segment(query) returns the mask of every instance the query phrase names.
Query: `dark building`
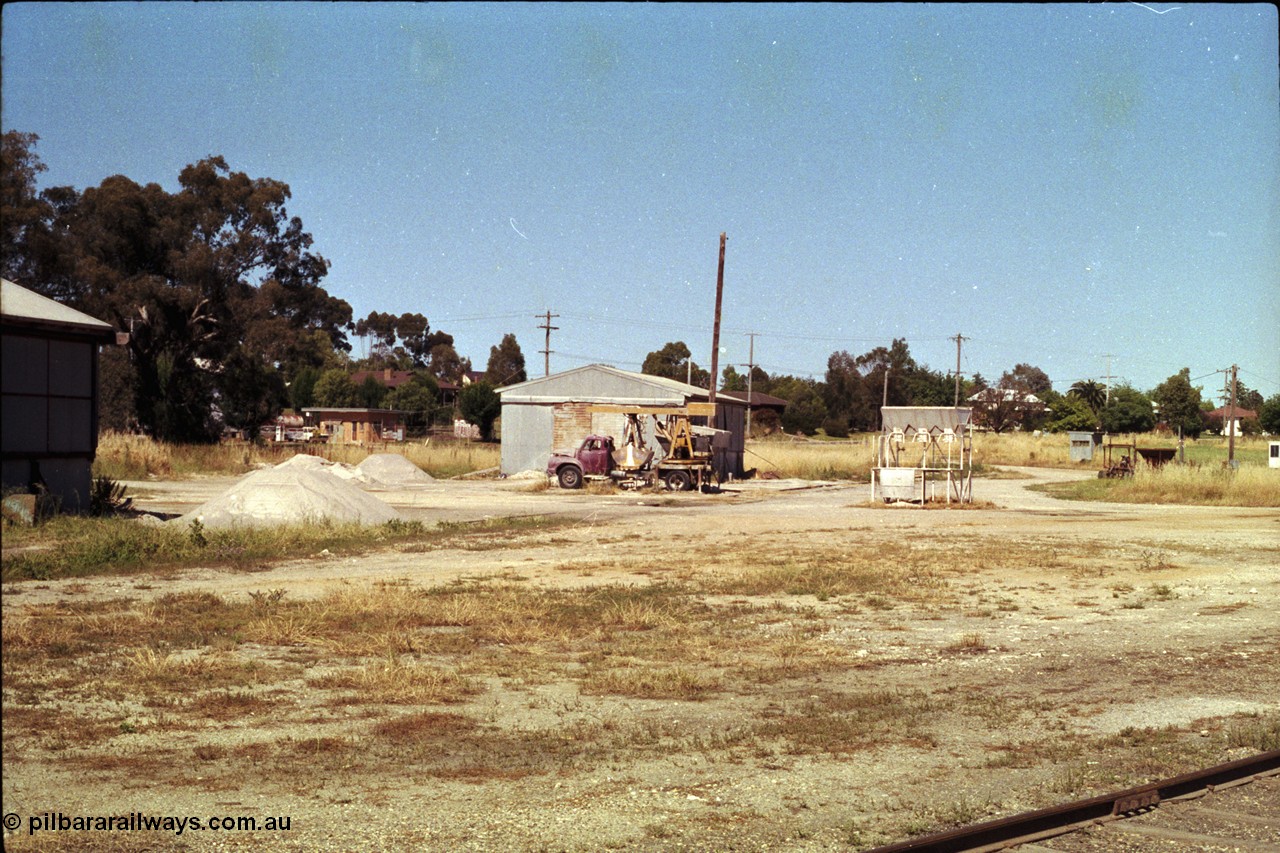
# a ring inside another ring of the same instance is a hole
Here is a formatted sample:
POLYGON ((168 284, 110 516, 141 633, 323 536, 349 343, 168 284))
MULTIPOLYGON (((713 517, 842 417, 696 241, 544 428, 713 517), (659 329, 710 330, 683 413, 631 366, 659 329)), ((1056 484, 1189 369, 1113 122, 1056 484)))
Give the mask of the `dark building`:
POLYGON ((96 452, 98 428, 98 347, 115 341, 115 333, 110 325, 4 279, 0 293, 0 390, 2 394, 2 423, 0 429, 4 491, 44 491, 58 500, 63 511, 88 510, 92 463, 96 452))

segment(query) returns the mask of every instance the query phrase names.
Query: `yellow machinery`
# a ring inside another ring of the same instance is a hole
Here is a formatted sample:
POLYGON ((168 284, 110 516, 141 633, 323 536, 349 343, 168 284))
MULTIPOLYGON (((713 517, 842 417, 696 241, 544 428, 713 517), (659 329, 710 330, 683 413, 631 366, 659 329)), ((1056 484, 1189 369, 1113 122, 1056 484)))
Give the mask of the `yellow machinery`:
POLYGON ((623 414, 626 418, 621 444, 613 452, 615 467, 614 478, 624 485, 641 485, 660 480, 671 490, 686 490, 710 484, 714 471, 712 463, 717 437, 727 435, 725 431, 693 425, 690 419, 694 417, 714 418, 715 406, 710 403, 690 403, 679 407, 656 407, 613 405, 599 405, 588 408, 591 413, 623 414), (641 419, 647 416, 653 417, 653 436, 662 449, 662 457, 654 463, 655 449, 646 446, 641 419))

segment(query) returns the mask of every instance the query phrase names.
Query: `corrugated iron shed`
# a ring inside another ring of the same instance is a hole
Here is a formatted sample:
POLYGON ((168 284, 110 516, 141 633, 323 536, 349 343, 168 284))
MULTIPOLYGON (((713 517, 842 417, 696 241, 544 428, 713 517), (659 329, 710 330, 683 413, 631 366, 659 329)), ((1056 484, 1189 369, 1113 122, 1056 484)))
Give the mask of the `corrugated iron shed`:
MULTIPOLYGON (((707 390, 671 379, 627 371, 601 364, 593 364, 498 389, 502 404, 502 446, 501 469, 505 475, 528 470, 543 470, 553 450, 573 450, 589 434, 622 435, 623 415, 589 412, 594 405, 652 406, 680 406, 709 399, 707 390)), ((714 427, 730 432, 729 447, 717 454, 715 465, 722 478, 742 475, 745 427, 745 401, 718 395, 714 427)))

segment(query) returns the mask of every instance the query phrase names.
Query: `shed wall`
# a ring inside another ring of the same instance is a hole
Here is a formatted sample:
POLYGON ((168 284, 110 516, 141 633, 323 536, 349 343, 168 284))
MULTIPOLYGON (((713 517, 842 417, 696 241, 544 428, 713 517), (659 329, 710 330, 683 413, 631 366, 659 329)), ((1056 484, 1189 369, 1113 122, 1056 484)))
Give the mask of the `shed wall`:
POLYGON ((0 451, 3 455, 3 487, 27 489, 41 481, 51 494, 59 498, 64 509, 75 511, 87 508, 91 478, 90 468, 96 449, 96 417, 95 400, 97 347, 93 342, 6 330, 0 338, 0 451))
POLYGON ((529 470, 544 471, 551 452, 553 441, 553 414, 551 405, 517 404, 502 405, 502 416, 503 430, 500 469, 502 474, 509 475, 529 470))

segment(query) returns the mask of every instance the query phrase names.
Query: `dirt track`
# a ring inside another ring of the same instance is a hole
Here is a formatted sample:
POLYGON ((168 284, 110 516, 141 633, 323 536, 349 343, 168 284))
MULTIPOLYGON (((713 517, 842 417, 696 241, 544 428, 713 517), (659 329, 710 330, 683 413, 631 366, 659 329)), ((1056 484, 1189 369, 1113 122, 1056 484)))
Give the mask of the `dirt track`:
MULTIPOLYGON (((429 523, 545 513, 571 519, 568 528, 478 550, 386 551, 347 560, 315 554, 250 574, 205 570, 162 576, 7 585, 2 596, 6 619, 33 603, 206 590, 228 599, 265 589, 284 589, 291 600, 381 580, 431 586, 459 578, 501 575, 548 588, 652 583, 664 565, 687 564, 692 542, 711 571, 734 571, 715 554, 785 554, 788 549, 885 549, 891 544, 925 542, 947 554, 953 604, 854 608, 805 596, 781 596, 782 622, 824 619, 823 642, 858 661, 857 666, 740 695, 690 702, 583 695, 563 682, 525 688, 498 679, 468 708, 495 728, 514 731, 587 719, 652 720, 672 742, 672 750, 514 780, 440 781, 389 766, 381 778, 320 778, 303 787, 249 782, 215 794, 107 777, 76 777, 38 749, 4 773, 5 812, 124 810, 202 814, 224 801, 223 811, 296 815, 288 841, 259 834, 253 844, 296 849, 847 849, 890 840, 919 816, 919 829, 1042 805, 1071 773, 1087 775, 1121 747, 1109 740, 1151 727, 1182 743, 1202 740, 1207 754, 1225 760, 1238 754, 1226 734, 1232 720, 1275 720, 1280 714, 1280 515, 1273 510, 1068 503, 1025 489, 1028 484, 1080 476, 1072 472, 1027 469, 1023 479, 979 480, 974 498, 995 508, 956 510, 870 507, 867 486, 789 483, 744 484, 723 495, 597 495, 530 490, 516 481, 447 482, 379 495, 409 516, 429 523), (938 712, 924 722, 927 739, 900 738, 850 754, 709 747, 716 732, 785 714, 818 697, 874 688, 927 697, 938 712), (1024 565, 987 569, 980 563, 1005 547, 1029 555, 1024 565)), ((142 508, 179 513, 229 485, 230 479, 130 486, 142 508)), ((234 847, 250 838, 184 836, 197 849, 234 847)), ((254 736, 251 720, 226 727, 229 740, 254 736)))

